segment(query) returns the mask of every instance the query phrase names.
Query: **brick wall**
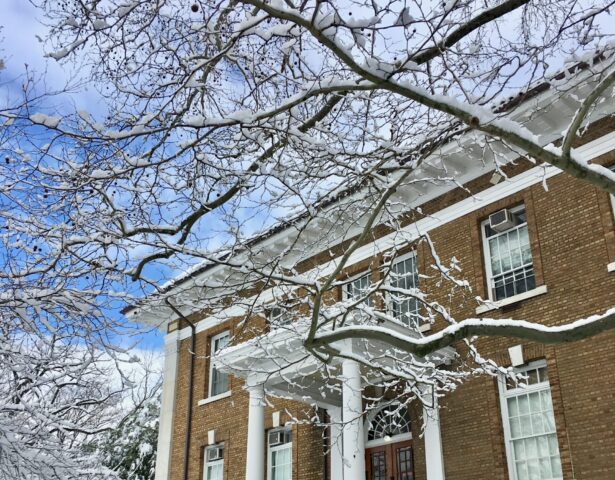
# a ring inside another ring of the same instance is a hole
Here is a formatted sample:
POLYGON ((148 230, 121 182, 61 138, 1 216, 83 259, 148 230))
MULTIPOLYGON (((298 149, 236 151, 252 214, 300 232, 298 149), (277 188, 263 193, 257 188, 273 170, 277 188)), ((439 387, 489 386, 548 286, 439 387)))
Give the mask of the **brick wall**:
MULTIPOLYGON (((563 324, 577 318, 600 312, 615 304, 615 273, 607 273, 606 264, 615 261, 615 225, 608 195, 589 185, 562 174, 548 180, 548 192, 539 184, 439 228, 430 234, 443 263, 456 256, 473 292, 459 292, 451 301, 457 318, 476 317, 474 295, 487 296, 480 224, 492 211, 522 203, 526 206, 537 284, 549 288, 546 294, 486 313, 484 317, 525 319, 549 325, 563 324)), ((543 358, 547 360, 565 479, 612 480, 615 476, 615 331, 588 340, 564 346, 523 345, 526 360, 543 358)), ((495 378, 479 377, 464 383, 442 401, 441 426, 447 478, 454 480, 507 479, 508 475, 498 391, 495 378)), ((216 430, 216 442, 225 441, 225 479, 244 478, 248 398, 239 379, 231 378, 231 396, 202 406, 197 401, 206 397, 209 337, 229 328, 234 331, 233 322, 197 335, 194 386, 193 417, 189 463, 190 480, 202 479, 202 457, 208 430, 216 430)), ((296 424, 293 428, 294 480, 320 480, 323 468, 323 431, 314 427, 296 424)), ((182 478, 189 354, 189 340, 181 342, 171 469, 173 480, 182 478)), ((508 364, 507 348, 517 342, 485 337, 478 342, 481 353, 504 365, 508 364)), ((267 428, 272 426, 272 411, 290 412, 282 414, 282 423, 293 416, 306 419, 313 413, 304 405, 289 401, 276 401, 266 412, 267 428)), ((424 444, 420 436, 420 410, 412 408, 416 480, 425 480, 424 444)), ((467 196, 463 190, 456 190, 422 207, 425 213, 434 212, 467 196)), ((435 281, 425 280, 423 284, 434 297, 444 301, 448 291, 439 290, 435 281)), ((613 129, 613 120, 608 120, 592 130, 586 141, 613 129)), ((430 271, 430 261, 423 247, 419 247, 419 269, 424 272, 430 271)), ((472 182, 471 189, 476 193, 490 186, 488 174, 472 182)), ((379 263, 379 258, 351 267, 345 274, 352 275, 379 263)), ((533 166, 528 161, 506 168, 512 176, 533 166)), ((328 253, 304 262, 305 268, 329 258, 328 253)), ((597 160, 609 165, 615 163, 615 154, 597 160)), ((378 228, 373 237, 387 234, 386 228, 378 228)))

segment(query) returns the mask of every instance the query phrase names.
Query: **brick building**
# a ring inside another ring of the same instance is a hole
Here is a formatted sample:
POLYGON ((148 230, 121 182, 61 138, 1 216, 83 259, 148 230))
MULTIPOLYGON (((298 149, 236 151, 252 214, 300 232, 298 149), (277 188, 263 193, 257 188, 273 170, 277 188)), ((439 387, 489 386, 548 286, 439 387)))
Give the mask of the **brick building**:
MULTIPOLYGON (((615 476, 615 330, 588 340, 556 346, 511 341, 492 337, 478 340, 480 354, 528 374, 526 388, 486 375, 474 377, 429 407, 416 402, 392 412, 390 404, 361 416, 368 392, 362 382, 372 374, 352 360, 338 360, 332 365, 346 380, 326 395, 317 387, 319 363, 297 357, 299 363, 277 369, 271 363, 278 353, 290 363, 301 350, 300 338, 282 329, 263 332, 273 338, 271 356, 263 355, 238 337, 238 325, 246 316, 241 307, 230 305, 215 316, 185 308, 180 314, 193 321, 194 329, 173 310, 145 304, 133 310, 132 317, 165 330, 165 372, 156 480, 227 480, 414 479, 418 480, 557 479, 614 480, 615 476), (328 420, 328 427, 295 421, 317 416, 328 420), (235 347, 222 351, 232 337, 235 347)), ((456 318, 484 317, 525 319, 547 325, 558 325, 605 311, 615 305, 615 237, 614 204, 607 193, 551 167, 508 156, 505 179, 494 178, 494 166, 468 140, 444 148, 423 168, 455 168, 466 188, 441 185, 406 196, 410 208, 420 207, 423 215, 402 227, 407 231, 428 232, 442 259, 456 258, 472 291, 460 291, 451 301, 456 318), (477 304, 476 295, 491 301, 477 304)), ((545 143, 556 142, 575 111, 574 95, 582 95, 587 83, 584 79, 564 94, 540 87, 511 110, 510 116, 540 134, 545 143)), ((382 254, 398 240, 395 234, 378 227, 369 241, 352 255, 344 275, 351 281, 331 294, 341 300, 370 279, 377 281, 382 254)), ((593 114, 591 126, 577 144, 577 154, 607 166, 615 165, 615 125, 612 102, 604 102, 593 114)), ((438 286, 419 274, 429 271, 427 248, 403 237, 409 251, 399 258, 399 277, 409 285, 421 279, 421 288, 438 297, 438 286)), ((222 266, 199 269, 171 286, 165 295, 189 295, 197 281, 215 276, 222 266)), ((274 248, 290 229, 281 229, 261 240, 274 248)), ((441 363, 454 362, 456 347, 438 356, 441 363)), ((418 308, 411 301, 401 300, 395 304, 398 311, 418 308)), ((312 266, 326 263, 324 255, 311 257, 312 266)), ((437 323, 418 328, 435 331, 444 326, 437 323)), ((265 291, 258 301, 270 302, 265 291)))

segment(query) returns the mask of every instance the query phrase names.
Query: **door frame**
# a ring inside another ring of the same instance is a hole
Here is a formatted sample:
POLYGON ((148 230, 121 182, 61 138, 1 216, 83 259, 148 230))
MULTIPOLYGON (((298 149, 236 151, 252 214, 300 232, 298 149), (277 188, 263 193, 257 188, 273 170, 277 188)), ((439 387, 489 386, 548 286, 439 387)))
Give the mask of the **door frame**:
POLYGON ((414 478, 414 450, 412 440, 405 439, 396 442, 393 438, 392 440, 373 447, 366 447, 365 452, 366 479, 371 480, 372 476, 372 463, 371 461, 373 453, 385 452, 386 476, 386 480, 397 479, 399 474, 398 470, 397 455, 397 449, 410 447, 412 454, 412 474, 414 478))

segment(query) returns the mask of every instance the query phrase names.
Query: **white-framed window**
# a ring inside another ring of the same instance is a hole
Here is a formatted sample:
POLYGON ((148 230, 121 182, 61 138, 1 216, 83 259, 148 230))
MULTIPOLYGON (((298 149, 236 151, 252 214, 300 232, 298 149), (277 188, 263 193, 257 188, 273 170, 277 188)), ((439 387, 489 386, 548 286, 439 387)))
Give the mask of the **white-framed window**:
POLYGON ((489 219, 482 222, 481 226, 484 249, 489 299, 496 301, 514 296, 536 288, 534 269, 529 237, 525 207, 523 205, 508 210, 510 220, 508 228, 496 230, 491 227, 489 219))
POLYGON ((213 445, 205 447, 204 458, 203 480, 223 480, 224 476, 224 443, 213 445))
POLYGON ((284 308, 278 305, 273 305, 266 310, 267 320, 268 324, 273 328, 276 328, 290 324, 292 320, 292 318, 288 311, 284 308))
POLYGON ((537 361, 515 370, 527 376, 527 384, 516 384, 500 376, 499 385, 507 456, 511 480, 559 480, 563 478, 549 381, 545 361, 537 361))
POLYGON ((268 445, 267 480, 292 480, 292 434, 289 428, 270 430, 268 433, 268 445))
POLYGON ((228 375, 224 372, 221 371, 214 366, 213 357, 216 353, 228 345, 230 338, 230 333, 228 330, 210 338, 210 359, 209 382, 209 397, 220 395, 228 391, 228 375))
MULTIPOLYGON (((613 213, 613 214, 615 218, 615 195, 611 194, 610 196, 613 213)), ((611 171, 615 172, 615 165, 610 167, 611 171)))
MULTIPOLYGON (((368 292, 371 285, 370 272, 362 273, 351 279, 344 285, 344 299, 353 299, 357 300, 364 296, 368 292)), ((373 301, 371 297, 367 297, 364 301, 365 305, 372 306, 373 301)))
MULTIPOLYGON (((408 290, 418 288, 419 281, 416 252, 412 252, 395 260, 391 267, 389 275, 389 283, 390 287, 408 290)), ((400 293, 390 292, 388 296, 388 306, 390 314, 407 326, 417 325, 419 318, 419 302, 414 298, 400 293)))

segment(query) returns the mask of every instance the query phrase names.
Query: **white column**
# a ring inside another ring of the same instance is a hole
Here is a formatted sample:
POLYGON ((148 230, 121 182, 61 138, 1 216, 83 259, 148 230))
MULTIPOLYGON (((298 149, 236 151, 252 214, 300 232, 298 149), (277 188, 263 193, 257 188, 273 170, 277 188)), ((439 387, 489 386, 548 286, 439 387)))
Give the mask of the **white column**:
POLYGON ((178 359, 179 335, 179 331, 171 333, 164 336, 164 364, 159 427, 159 433, 157 443, 157 454, 155 474, 155 480, 168 480, 170 473, 171 449, 175 404, 175 398, 176 382, 178 359))
POLYGON ((344 476, 343 469, 343 445, 342 436, 343 432, 342 427, 342 412, 340 407, 329 407, 328 410, 330 418, 330 433, 331 439, 330 462, 330 479, 335 480, 343 480, 344 476))
POLYGON ((424 435, 426 462, 426 466, 427 480, 445 480, 443 454, 440 429, 439 412, 435 397, 433 398, 434 408, 424 406, 423 410, 424 426, 424 435))
POLYGON ((346 358, 342 363, 342 410, 343 432, 343 447, 344 461, 343 472, 345 480, 365 480, 365 442, 363 420, 362 390, 360 368, 357 362, 346 358))
POLYGON ((246 480, 264 480, 265 440, 265 423, 264 412, 265 408, 264 395, 264 388, 262 384, 247 386, 249 394, 248 431, 247 435, 246 480))

